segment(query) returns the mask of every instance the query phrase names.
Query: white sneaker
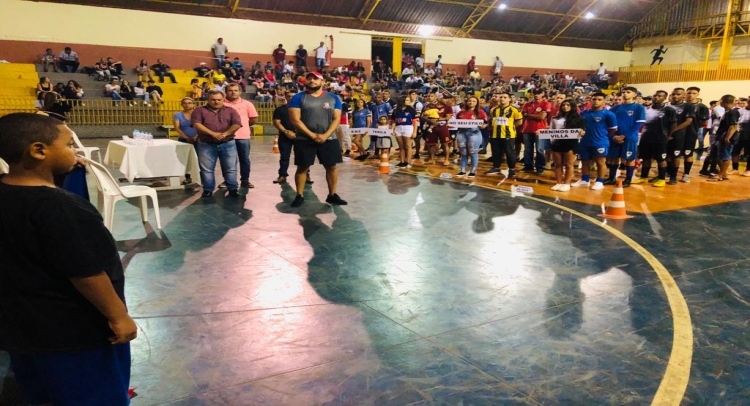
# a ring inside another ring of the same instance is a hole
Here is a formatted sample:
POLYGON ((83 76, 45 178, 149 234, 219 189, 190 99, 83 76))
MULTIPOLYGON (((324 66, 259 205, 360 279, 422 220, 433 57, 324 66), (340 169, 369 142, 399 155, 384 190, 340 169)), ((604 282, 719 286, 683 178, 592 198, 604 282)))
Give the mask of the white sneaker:
POLYGON ((689 175, 685 174, 684 174, 681 180, 682 182, 686 183, 690 183, 690 179, 689 175))
POLYGON ((576 187, 587 187, 591 184, 590 183, 589 181, 579 180, 579 181, 572 183, 571 186, 576 187))
POLYGON ((556 184, 550 188, 552 189, 550 190, 555 191, 559 191, 561 184, 556 184))
POLYGON ((560 184, 558 189, 556 190, 562 192, 566 192, 570 191, 571 187, 571 185, 569 184, 560 184))
POLYGON ((601 182, 595 182, 593 186, 591 186, 591 190, 603 190, 604 188, 604 184, 601 182))

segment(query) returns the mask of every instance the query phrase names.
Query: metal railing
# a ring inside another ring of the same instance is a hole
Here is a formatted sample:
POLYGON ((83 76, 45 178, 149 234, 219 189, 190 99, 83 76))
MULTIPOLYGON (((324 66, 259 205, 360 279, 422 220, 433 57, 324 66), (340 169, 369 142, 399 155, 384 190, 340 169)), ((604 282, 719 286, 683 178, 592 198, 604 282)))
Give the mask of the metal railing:
POLYGON ((651 83, 678 82, 725 81, 750 80, 750 60, 732 60, 724 63, 717 61, 700 62, 680 64, 641 66, 629 66, 620 68, 618 78, 628 84, 651 83))
MULTIPOLYGON (((149 107, 142 100, 126 101, 128 100, 115 101, 107 99, 82 99, 80 100, 66 100, 61 102, 70 106, 70 111, 65 114, 70 125, 173 125, 173 114, 183 110, 179 101, 166 101, 162 104, 151 103, 149 107)), ((35 101, 33 98, 0 98, 0 116, 16 112, 33 112, 37 110, 34 105, 35 101)), ((259 114, 258 124, 271 124, 273 111, 277 106, 273 103, 252 102, 259 114)), ((199 101, 198 105, 205 105, 204 101, 199 101)))

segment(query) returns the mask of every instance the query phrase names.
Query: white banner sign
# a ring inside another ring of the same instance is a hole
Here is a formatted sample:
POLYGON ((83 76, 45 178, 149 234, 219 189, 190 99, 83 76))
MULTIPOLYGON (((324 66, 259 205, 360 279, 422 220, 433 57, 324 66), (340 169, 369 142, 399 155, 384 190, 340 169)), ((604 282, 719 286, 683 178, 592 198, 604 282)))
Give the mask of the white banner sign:
POLYGON ((485 124, 485 121, 480 119, 478 120, 466 120, 450 119, 448 123, 449 128, 475 128, 485 124))
POLYGON ((367 133, 372 136, 383 137, 387 137, 392 135, 392 130, 388 129, 363 128, 350 128, 345 130, 349 135, 359 135, 367 133))
POLYGON ((580 136, 580 129, 543 129, 538 131, 539 139, 578 139, 580 136))

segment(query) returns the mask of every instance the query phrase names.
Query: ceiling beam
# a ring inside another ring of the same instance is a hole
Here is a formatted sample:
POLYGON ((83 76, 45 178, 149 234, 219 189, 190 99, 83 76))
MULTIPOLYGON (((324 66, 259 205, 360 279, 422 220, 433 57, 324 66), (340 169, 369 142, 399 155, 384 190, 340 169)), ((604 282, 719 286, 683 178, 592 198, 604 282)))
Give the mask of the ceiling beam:
POLYGON ((489 12, 490 10, 494 9, 497 4, 500 0, 480 0, 480 3, 476 5, 469 16, 458 30, 455 36, 465 38, 470 37, 470 33, 489 12))
MULTIPOLYGON (((513 12, 552 16, 559 17, 564 17, 568 14, 563 13, 521 8, 507 7, 501 11, 504 12, 513 12)), ((429 2, 447 4, 469 7, 476 7, 476 3, 470 3, 458 0, 425 0, 429 2)), ((617 19, 602 17, 595 17, 592 20, 618 23, 634 25, 638 23, 637 21, 617 19)), ((640 0, 646 2, 650 3, 653 1, 640 0)))
POLYGON ((381 1, 382 0, 367 0, 363 6, 359 14, 358 18, 362 23, 363 27, 368 21, 381 1))
MULTIPOLYGON (((592 0, 590 4, 586 7, 576 16, 569 22, 551 38, 550 42, 553 42, 559 37, 573 24, 582 16, 592 7, 596 4, 598 0, 592 0)), ((571 10, 582 0, 580 0, 571 8, 571 10)), ((551 35, 552 30, 551 32, 547 35, 551 35)))
POLYGON ((630 31, 621 37, 620 40, 624 40, 629 36, 632 38, 628 41, 632 46, 632 41, 637 38, 635 31, 641 28, 645 25, 652 25, 655 19, 659 19, 663 21, 667 21, 670 11, 679 6, 684 0, 678 0, 674 1, 666 0, 657 1, 650 11, 639 20, 637 24, 632 27, 630 31))

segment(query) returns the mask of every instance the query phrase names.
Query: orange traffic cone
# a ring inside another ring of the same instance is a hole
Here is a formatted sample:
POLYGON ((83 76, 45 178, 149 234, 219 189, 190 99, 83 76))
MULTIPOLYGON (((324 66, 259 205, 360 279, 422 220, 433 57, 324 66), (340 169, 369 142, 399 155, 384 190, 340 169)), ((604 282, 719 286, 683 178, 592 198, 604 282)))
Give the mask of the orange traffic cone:
POLYGON ((600 217, 611 219, 627 219, 634 217, 627 215, 625 207, 625 200, 624 191, 623 187, 622 180, 618 180, 616 185, 614 189, 614 192, 604 214, 599 214, 600 217))
POLYGON ((381 174, 390 174, 390 167, 388 154, 385 152, 383 152, 380 157, 380 161, 378 169, 378 173, 381 174))
POLYGON ((272 152, 276 154, 278 154, 280 153, 278 141, 278 136, 275 136, 273 144, 272 152))

